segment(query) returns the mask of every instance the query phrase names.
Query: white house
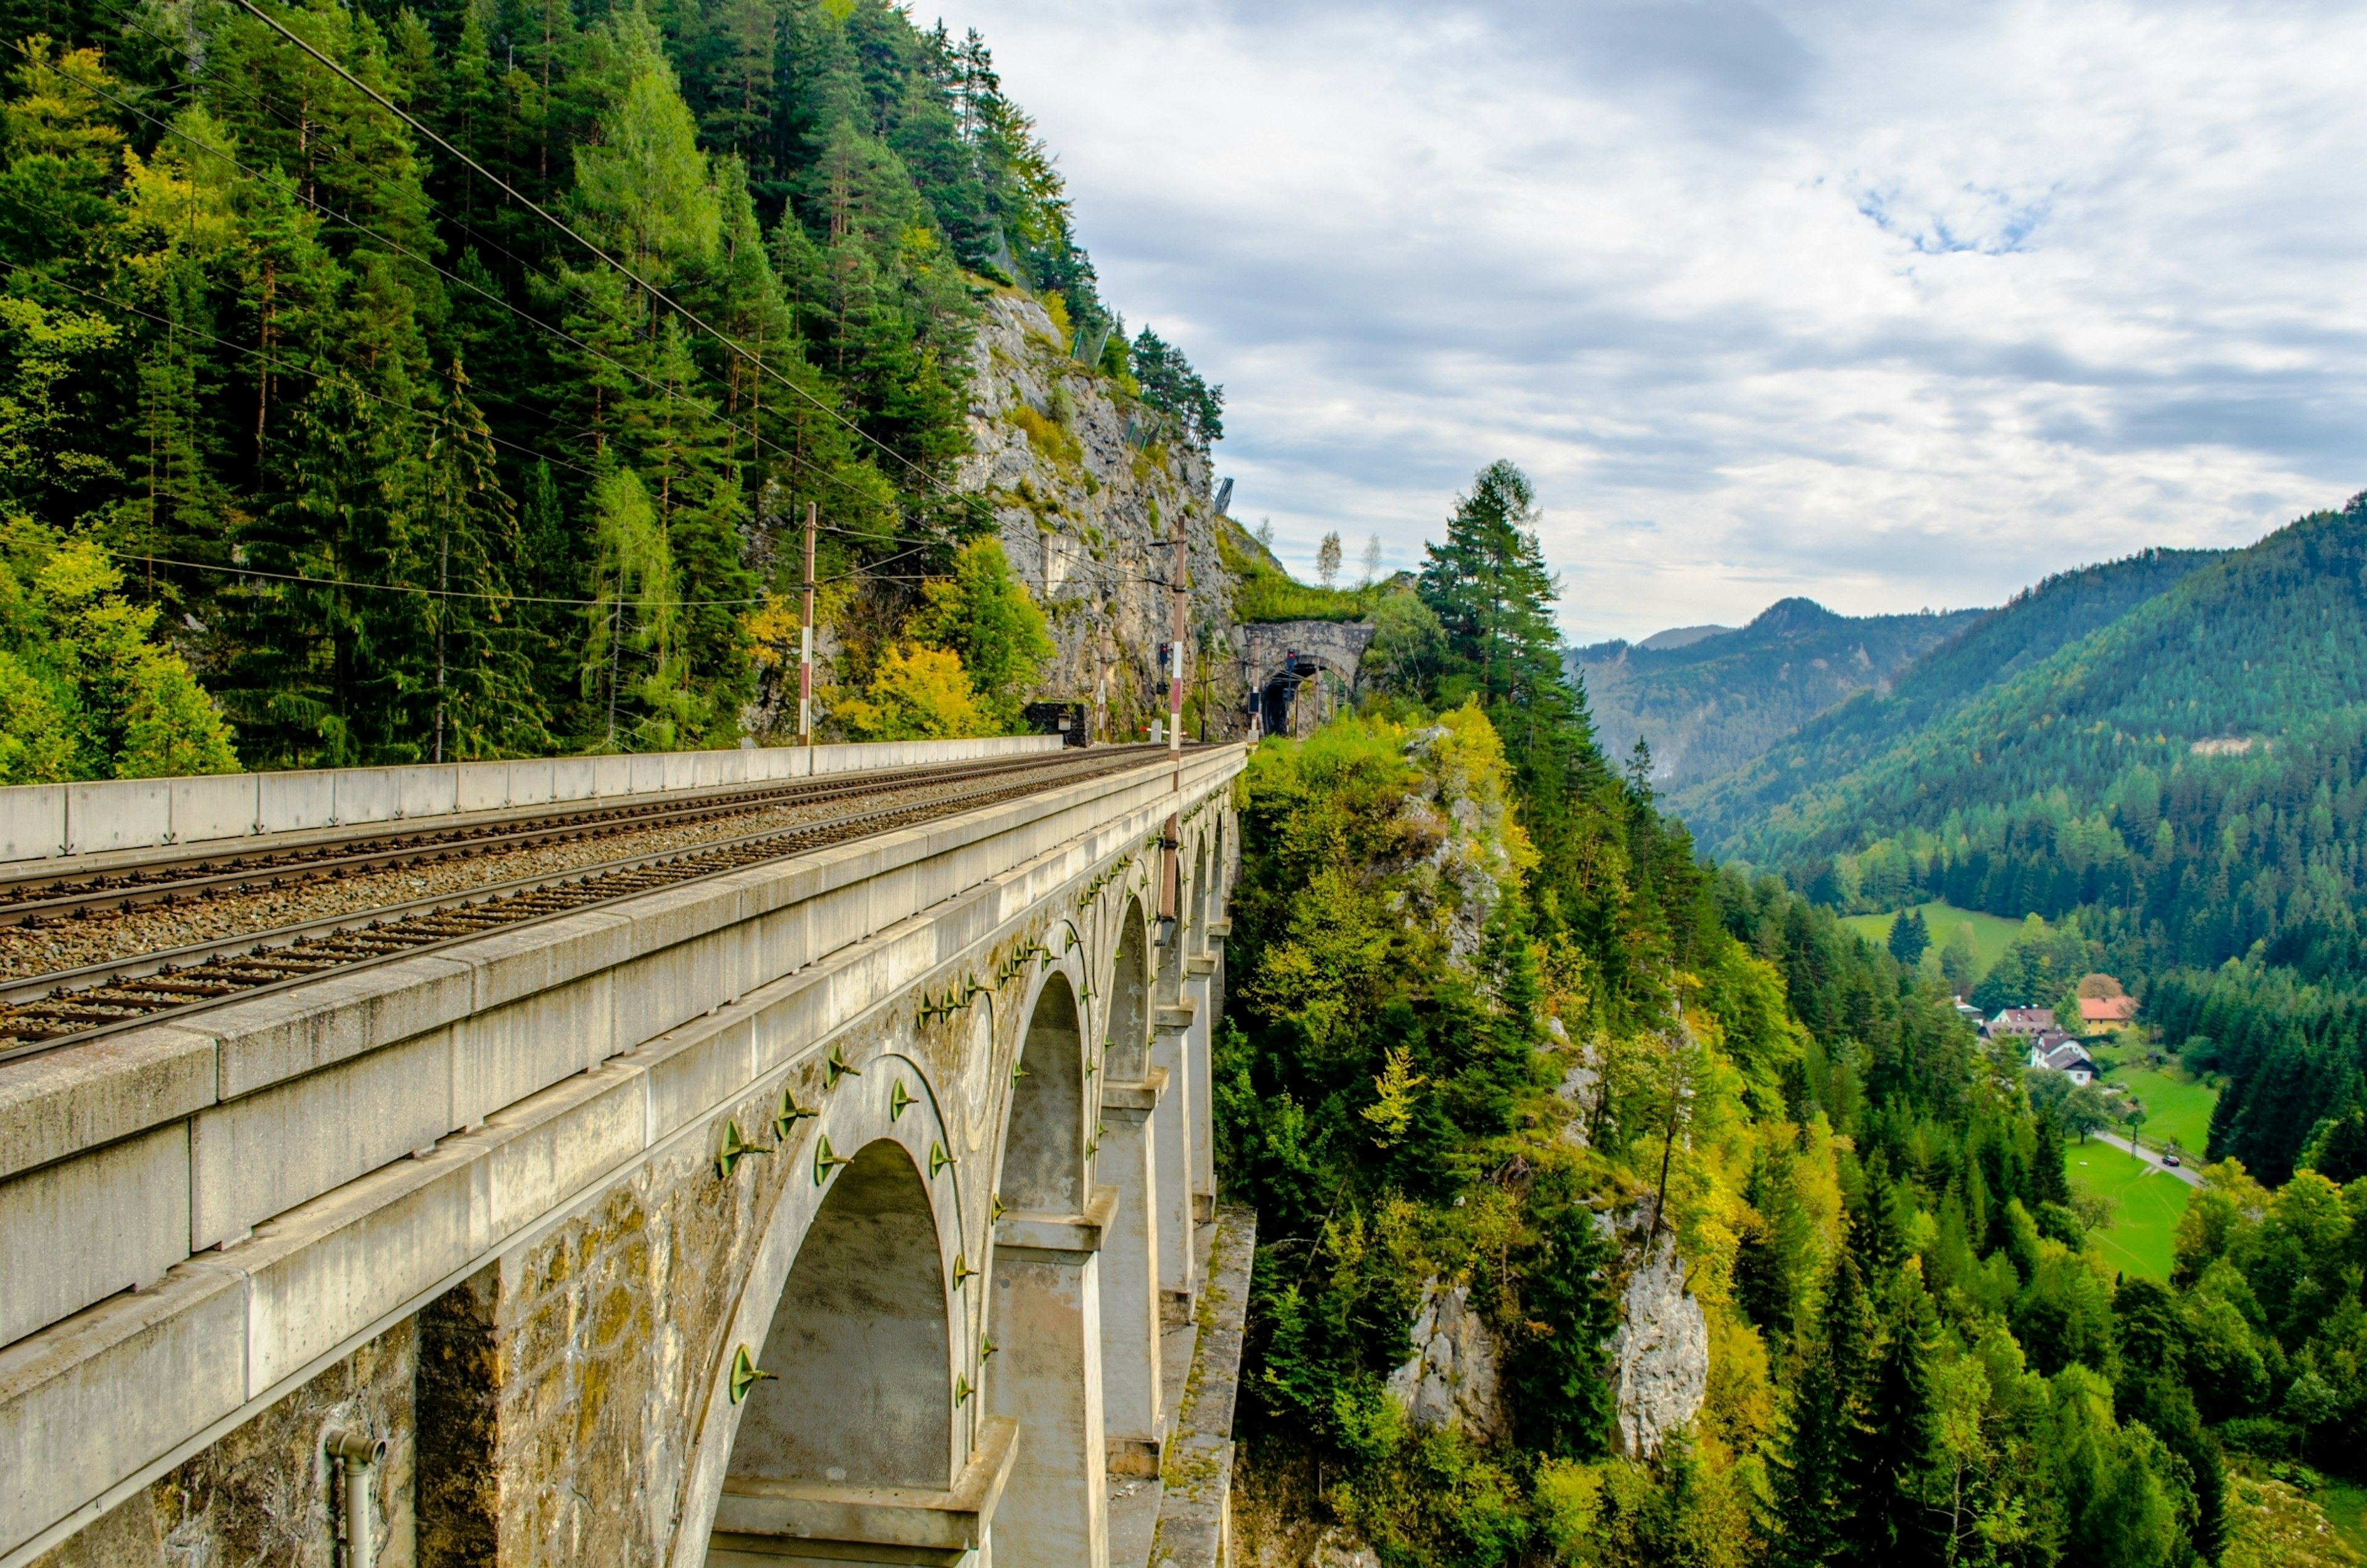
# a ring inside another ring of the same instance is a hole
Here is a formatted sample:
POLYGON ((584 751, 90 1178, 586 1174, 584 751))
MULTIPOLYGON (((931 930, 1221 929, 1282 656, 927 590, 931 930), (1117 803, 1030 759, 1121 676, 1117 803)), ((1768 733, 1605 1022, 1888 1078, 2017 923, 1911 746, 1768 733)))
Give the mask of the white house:
POLYGON ((2080 1044, 2059 1032, 2049 1032, 2041 1035, 2032 1043, 2028 1064, 2034 1070, 2060 1071, 2066 1074, 2075 1085, 2084 1085, 2092 1081, 2097 1073, 2091 1058, 2080 1044))

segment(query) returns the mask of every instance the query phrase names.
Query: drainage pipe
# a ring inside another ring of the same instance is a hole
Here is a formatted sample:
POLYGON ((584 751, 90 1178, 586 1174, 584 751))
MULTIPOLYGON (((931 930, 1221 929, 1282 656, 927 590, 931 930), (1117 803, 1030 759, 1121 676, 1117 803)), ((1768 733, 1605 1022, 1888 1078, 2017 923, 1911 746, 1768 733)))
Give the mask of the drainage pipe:
POLYGON ((375 1568, 374 1510, 374 1478, 388 1450, 385 1438, 373 1438, 366 1433, 337 1428, 325 1436, 324 1449, 334 1466, 333 1484, 336 1538, 335 1568, 375 1568))

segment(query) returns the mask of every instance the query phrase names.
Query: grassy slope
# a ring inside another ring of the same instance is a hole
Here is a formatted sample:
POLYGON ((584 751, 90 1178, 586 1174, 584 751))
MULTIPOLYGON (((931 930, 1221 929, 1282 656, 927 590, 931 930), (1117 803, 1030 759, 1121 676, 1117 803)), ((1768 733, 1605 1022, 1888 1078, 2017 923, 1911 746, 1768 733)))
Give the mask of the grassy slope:
MULTIPOLYGON (((2021 934, 2022 923, 1988 914, 1958 908, 1943 901, 1934 900, 1917 907, 1920 909, 1935 947, 1943 946, 1958 923, 1972 925, 1978 966, 1977 981, 2001 957, 2008 943, 2021 934)), ((1895 913, 1846 917, 1841 923, 1876 943, 1886 942, 1895 913)))
POLYGON ((2367 1489, 2350 1483, 2328 1479, 2322 1483, 2312 1495, 2345 1545, 2355 1554, 2367 1554, 2367 1489))
POLYGON ((2199 1157, 2207 1145, 2210 1122, 2219 1093, 2216 1086, 2193 1078, 2174 1066, 2165 1070, 2124 1066, 2106 1075, 2105 1082, 2123 1085, 2145 1106, 2147 1115, 2140 1134, 2146 1145, 2161 1146, 2174 1140, 2185 1150, 2199 1157))
POLYGON ((2190 1189, 2184 1182, 2130 1156, 2124 1145, 2116 1147, 2100 1137, 2067 1149, 2067 1170, 2076 1190, 2105 1196, 2117 1204, 2112 1224, 2095 1235, 2112 1267, 2131 1274, 2166 1280, 2171 1269, 2175 1228, 2185 1209, 2190 1189))

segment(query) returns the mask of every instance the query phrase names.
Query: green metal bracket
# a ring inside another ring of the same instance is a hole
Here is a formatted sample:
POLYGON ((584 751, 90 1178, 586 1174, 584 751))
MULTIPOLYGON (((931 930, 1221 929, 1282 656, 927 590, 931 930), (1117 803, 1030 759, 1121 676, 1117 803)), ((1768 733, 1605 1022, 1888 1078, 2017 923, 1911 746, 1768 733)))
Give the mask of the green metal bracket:
POLYGON ((768 1154, 773 1150, 746 1143, 734 1119, 727 1121, 722 1145, 714 1162, 719 1178, 729 1178, 741 1159, 751 1154, 768 1154))
POLYGON ((929 1157, 930 1174, 933 1180, 945 1168, 957 1163, 956 1158, 946 1150, 942 1141, 933 1141, 929 1157))
POLYGON ((730 1402, 735 1404, 743 1402, 751 1389, 759 1381, 776 1378, 776 1374, 756 1368, 747 1347, 743 1344, 737 1347, 730 1380, 729 1392, 730 1402))
POLYGON ((800 1106, 796 1102, 792 1091, 784 1088, 773 1122, 774 1130, 777 1140, 787 1140, 797 1122, 819 1116, 817 1111, 800 1106))
POLYGON ((966 1404, 973 1391, 966 1376, 961 1374, 957 1377, 955 1393, 955 1402, 957 1407, 966 1404))
POLYGON ((991 1197, 991 1223, 999 1222, 1008 1212, 1000 1198, 999 1192, 991 1197))
POLYGON ((834 1089, 836 1083, 842 1076, 861 1076, 860 1070, 850 1066, 844 1060, 842 1045, 833 1043, 825 1065, 825 1089, 834 1089))
POLYGON ((966 1260, 966 1255, 957 1253, 953 1270, 952 1282, 955 1289, 958 1290, 964 1287, 968 1280, 978 1276, 978 1271, 968 1267, 966 1260))
POLYGON ((850 1158, 835 1156, 825 1134, 819 1139, 814 1157, 813 1173, 814 1184, 819 1187, 824 1184, 833 1168, 853 1164, 850 1158))
POLYGON ((899 1119, 905 1109, 917 1101, 900 1077, 892 1086, 890 1099, 890 1111, 891 1122, 899 1119))
POLYGON ((1014 1085, 1020 1078, 1029 1076, 1022 1062, 1014 1062, 1011 1077, 1014 1085))
POLYGON ((980 1359, 981 1365, 994 1355, 999 1348, 990 1337, 981 1337, 980 1359))

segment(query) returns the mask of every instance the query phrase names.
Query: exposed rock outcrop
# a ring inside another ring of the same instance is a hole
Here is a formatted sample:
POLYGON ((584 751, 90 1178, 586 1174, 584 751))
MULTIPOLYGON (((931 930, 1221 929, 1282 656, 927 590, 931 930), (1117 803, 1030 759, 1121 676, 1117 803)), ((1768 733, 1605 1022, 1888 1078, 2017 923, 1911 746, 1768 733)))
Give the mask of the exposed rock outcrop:
POLYGON ((1059 650, 1039 682, 1039 695, 1104 703, 1111 739, 1141 739, 1150 718, 1165 711, 1166 684, 1158 654, 1172 626, 1170 592, 1174 519, 1185 519, 1193 641, 1206 649, 1188 688, 1206 709, 1209 739, 1229 738, 1245 728, 1240 639, 1230 605, 1232 581, 1217 553, 1206 454, 1155 436, 1155 414, 1113 397, 1109 383, 1065 352, 1049 315, 1033 298, 1002 292, 987 300, 976 334, 969 422, 974 451, 959 467, 960 488, 986 494, 1014 571, 1045 607, 1059 650))
POLYGON ((1685 1288, 1686 1269, 1672 1237, 1663 1233, 1653 1236, 1642 1261, 1632 1273, 1623 1299, 1623 1322, 1612 1343, 1617 1429, 1622 1450, 1631 1458, 1645 1458, 1658 1450, 1667 1434, 1693 1421, 1705 1396, 1709 1365, 1708 1330, 1704 1307, 1685 1288))
POLYGON ((1434 1280, 1425 1288, 1423 1303, 1411 1331, 1417 1354, 1390 1375, 1387 1389, 1416 1426, 1426 1428, 1454 1426, 1484 1441, 1505 1436, 1508 1425, 1500 1396, 1496 1349, 1491 1334, 1469 1303, 1468 1285, 1445 1287, 1434 1280))

